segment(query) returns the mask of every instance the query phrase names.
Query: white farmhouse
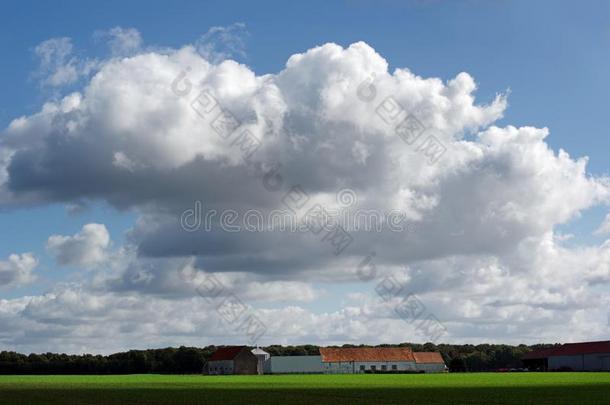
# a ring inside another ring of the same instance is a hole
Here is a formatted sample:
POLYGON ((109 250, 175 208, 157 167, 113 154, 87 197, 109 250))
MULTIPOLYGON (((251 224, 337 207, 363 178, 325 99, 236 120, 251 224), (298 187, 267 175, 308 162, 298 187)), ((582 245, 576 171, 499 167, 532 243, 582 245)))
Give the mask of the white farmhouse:
POLYGON ((378 372, 395 372, 416 371, 416 363, 413 353, 410 348, 320 348, 323 372, 328 374, 378 372))
POLYGON ((391 348, 387 347, 377 348, 320 348, 322 367, 323 372, 331 374, 344 373, 404 373, 415 372, 424 373, 445 372, 447 368, 441 355, 436 352, 414 352, 408 347, 391 348))

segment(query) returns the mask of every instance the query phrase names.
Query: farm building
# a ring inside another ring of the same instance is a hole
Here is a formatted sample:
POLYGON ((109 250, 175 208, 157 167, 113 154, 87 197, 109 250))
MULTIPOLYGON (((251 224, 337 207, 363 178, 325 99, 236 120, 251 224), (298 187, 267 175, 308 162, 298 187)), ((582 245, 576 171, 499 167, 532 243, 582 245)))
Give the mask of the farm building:
POLYGON ((528 353, 523 356, 522 360, 525 366, 530 369, 549 370, 598 371, 610 371, 610 341, 599 341, 594 342, 570 343, 551 348, 534 351, 528 353))
POLYGON ((251 350, 252 354, 253 354, 257 357, 258 361, 258 366, 259 374, 262 374, 264 371, 264 367, 265 363, 269 360, 270 356, 270 354, 261 349, 257 347, 257 348, 251 350))
POLYGON ((262 364, 259 359, 259 355, 262 356, 269 354, 258 349, 252 350, 245 346, 230 346, 228 347, 220 347, 215 351, 207 362, 205 371, 211 375, 236 374, 263 374, 263 369, 262 364), (252 352, 257 350, 261 351, 256 354, 252 352))
POLYGON ((321 356, 272 356, 265 364, 264 374, 320 374, 323 372, 322 365, 321 356))
POLYGON ((241 374, 337 374, 368 373, 441 372, 446 370, 443 360, 439 353, 429 352, 414 352, 409 348, 320 348, 320 355, 306 356, 273 356, 259 348, 251 349, 245 346, 220 347, 212 355, 206 364, 205 372, 212 375, 241 374))
POLYGON ((440 353, 436 352, 414 352, 413 354, 415 359, 416 365, 417 370, 427 373, 443 372, 447 370, 445 363, 440 353))
POLYGON ((445 365, 439 353, 418 352, 416 357, 410 348, 320 348, 320 352, 322 360, 322 368, 325 373, 347 373, 386 372, 439 372, 445 370, 445 365))

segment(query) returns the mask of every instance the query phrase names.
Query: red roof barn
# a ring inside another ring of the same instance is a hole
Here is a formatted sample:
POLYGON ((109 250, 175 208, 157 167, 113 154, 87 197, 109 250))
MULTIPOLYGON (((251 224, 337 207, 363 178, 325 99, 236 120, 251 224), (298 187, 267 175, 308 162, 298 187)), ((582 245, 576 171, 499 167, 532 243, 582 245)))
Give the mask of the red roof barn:
POLYGON ((558 346, 533 351, 525 354, 522 358, 524 365, 530 369, 549 370, 597 371, 610 371, 610 341, 598 341, 594 342, 569 343, 558 346))
POLYGON ((258 359, 247 346, 230 346, 226 347, 219 347, 212 355, 206 364, 206 369, 207 373, 212 375, 225 374, 262 374, 262 367, 259 367, 259 363, 258 359))

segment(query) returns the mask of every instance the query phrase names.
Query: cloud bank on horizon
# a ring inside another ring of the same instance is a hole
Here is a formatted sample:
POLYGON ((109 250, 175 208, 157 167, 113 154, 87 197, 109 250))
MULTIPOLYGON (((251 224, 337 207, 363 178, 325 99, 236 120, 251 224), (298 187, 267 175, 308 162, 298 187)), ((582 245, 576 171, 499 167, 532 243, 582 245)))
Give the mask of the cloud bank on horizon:
MULTIPOLYGON (((97 36, 108 39, 112 54, 105 59, 78 59, 68 38, 46 40, 34 50, 41 58, 40 81, 46 87, 77 86, 78 90, 46 102, 38 113, 14 119, 0 135, 0 205, 5 209, 54 204, 84 204, 101 201, 120 210, 133 210, 139 217, 122 246, 114 246, 104 224, 86 224, 76 235, 49 235, 46 248, 58 265, 82 273, 81 281, 60 283, 43 295, 0 300, 0 346, 23 351, 109 352, 123 349, 169 345, 243 342, 243 335, 226 323, 204 295, 179 276, 184 267, 220 280, 228 293, 253 306, 267 330, 259 343, 318 343, 426 341, 414 324, 407 323, 393 311, 401 297, 380 300, 371 284, 363 284, 356 269, 372 251, 378 277, 392 277, 417 296, 448 330, 444 341, 536 342, 543 340, 594 338, 605 333, 610 245, 568 247, 556 229, 594 206, 609 204, 610 181, 586 173, 587 158, 572 158, 565 150, 555 151, 547 145, 548 128, 495 126, 507 107, 507 96, 501 93, 487 105, 475 102, 476 80, 464 71, 451 80, 421 77, 402 67, 389 72, 388 62, 364 41, 345 47, 329 43, 290 56, 281 72, 259 75, 211 46, 194 43, 177 49, 145 48, 137 30, 116 28, 97 36), (306 191, 311 201, 336 209, 338 190, 352 189, 358 209, 400 213, 413 232, 351 230, 353 241, 339 256, 311 233, 287 232, 272 227, 261 232, 228 232, 217 227, 188 233, 181 226, 181 216, 199 200, 207 210, 268 213, 285 208, 285 198, 295 184, 306 191), (379 106, 389 97, 415 116, 447 150, 435 163, 399 136, 379 112, 379 106), (245 160, 242 149, 192 107, 203 90, 211 92, 238 123, 261 143, 245 160), (317 312, 308 307, 314 300, 340 292, 345 306, 317 312), (274 187, 269 188, 263 177, 277 169, 274 187), (359 92, 365 82, 374 90, 365 97, 359 92), (341 286, 360 286, 346 293, 341 286)), ((0 261, 0 289, 34 281, 38 259, 25 252, 0 261)), ((230 31, 215 31, 225 39, 230 40, 230 31)), ((230 42, 238 54, 240 42, 230 42)))

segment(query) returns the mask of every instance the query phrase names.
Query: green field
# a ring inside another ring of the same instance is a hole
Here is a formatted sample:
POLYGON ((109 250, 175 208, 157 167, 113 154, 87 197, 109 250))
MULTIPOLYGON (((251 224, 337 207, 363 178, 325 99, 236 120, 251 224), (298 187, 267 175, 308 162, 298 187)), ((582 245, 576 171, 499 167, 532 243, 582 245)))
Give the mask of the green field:
POLYGON ((596 404, 610 403, 610 373, 475 373, 469 374, 389 375, 313 375, 271 376, 181 376, 159 375, 97 376, 0 376, 0 404, 217 404, 238 403, 243 405, 276 403, 297 404, 343 404, 377 403, 430 404, 596 404))

